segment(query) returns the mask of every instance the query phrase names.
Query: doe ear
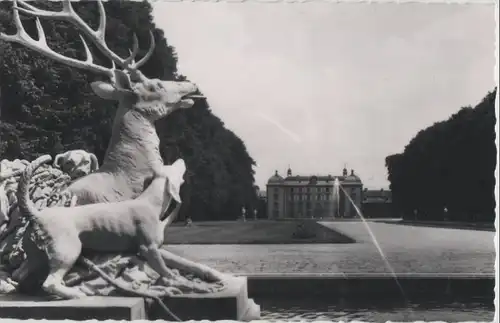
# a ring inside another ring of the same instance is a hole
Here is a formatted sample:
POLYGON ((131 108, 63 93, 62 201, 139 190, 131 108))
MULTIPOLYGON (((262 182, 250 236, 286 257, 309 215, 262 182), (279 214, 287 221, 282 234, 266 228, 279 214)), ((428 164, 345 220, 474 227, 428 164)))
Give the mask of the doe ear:
POLYGON ((90 155, 91 163, 91 167, 92 171, 95 171, 99 169, 99 165, 96 155, 92 153, 88 154, 90 155))
POLYGON ((53 162, 53 166, 57 168, 61 168, 61 159, 66 158, 64 157, 68 154, 64 153, 62 154, 57 154, 53 162))
POLYGON ((167 181, 167 190, 175 201, 178 203, 182 203, 180 195, 180 191, 181 187, 184 182, 184 178, 183 177, 185 173, 186 169, 184 160, 179 158, 171 165, 165 167, 169 167, 169 175, 167 181))

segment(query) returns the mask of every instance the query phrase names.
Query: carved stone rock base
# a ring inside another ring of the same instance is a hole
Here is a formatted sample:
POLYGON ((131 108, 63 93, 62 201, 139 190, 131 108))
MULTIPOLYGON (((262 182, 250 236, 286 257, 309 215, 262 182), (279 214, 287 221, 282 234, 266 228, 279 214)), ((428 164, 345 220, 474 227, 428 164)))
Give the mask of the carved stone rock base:
MULTIPOLYGON (((164 302, 170 309, 174 313, 182 320, 209 320, 213 321, 220 320, 230 320, 247 321, 260 319, 260 306, 256 305, 253 300, 248 298, 247 277, 229 277, 223 282, 226 287, 223 291, 205 294, 193 293, 164 298, 164 302)), ((159 305, 153 302, 148 302, 148 316, 150 320, 162 319, 163 320, 169 320, 170 318, 166 317, 159 305)))
MULTIPOLYGON (((153 320, 157 319, 172 320, 154 301, 145 301, 141 298, 127 297, 95 296, 70 300, 49 300, 44 297, 36 297, 17 294, 0 295, 0 306, 3 318, 60 320, 64 319, 77 320, 88 320, 92 319, 103 320, 109 319, 120 320, 153 320)), ((163 298, 164 303, 169 307, 172 312, 182 320, 230 320, 247 321, 260 319, 260 307, 248 298, 246 277, 229 277, 224 283, 227 287, 223 290, 218 292, 202 294, 192 293, 163 298)))

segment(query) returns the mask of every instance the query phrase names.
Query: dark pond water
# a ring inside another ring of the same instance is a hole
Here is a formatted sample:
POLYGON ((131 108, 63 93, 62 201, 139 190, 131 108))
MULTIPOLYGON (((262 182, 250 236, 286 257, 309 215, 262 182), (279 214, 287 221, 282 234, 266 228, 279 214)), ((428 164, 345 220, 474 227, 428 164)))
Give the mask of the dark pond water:
POLYGON ((403 322, 424 321, 443 321, 447 322, 474 321, 493 322, 495 310, 492 301, 485 301, 479 300, 462 302, 423 301, 402 303, 388 302, 370 302, 366 301, 353 303, 349 303, 340 301, 330 302, 326 300, 291 300, 259 299, 255 301, 261 306, 261 319, 266 320, 324 320, 347 321, 358 320, 372 322, 379 322, 394 321, 403 322))

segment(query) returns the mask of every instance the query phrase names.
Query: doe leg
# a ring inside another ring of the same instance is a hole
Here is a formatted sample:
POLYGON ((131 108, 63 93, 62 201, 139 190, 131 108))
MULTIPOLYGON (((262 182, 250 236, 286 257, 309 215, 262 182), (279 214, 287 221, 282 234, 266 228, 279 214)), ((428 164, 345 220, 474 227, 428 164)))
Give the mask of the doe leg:
POLYGON ((142 255, 146 258, 148 265, 159 274, 163 277, 168 278, 173 278, 174 274, 171 269, 168 268, 165 264, 157 246, 153 244, 149 246, 143 246, 145 245, 140 246, 139 250, 142 255))
POLYGON ((47 293, 55 295, 65 299, 79 298, 87 296, 85 293, 76 288, 72 287, 68 287, 63 284, 63 279, 66 274, 71 268, 66 266, 50 271, 49 275, 42 285, 42 287, 47 293))
POLYGON ((87 296, 85 293, 77 288, 65 286, 64 281, 65 275, 69 272, 80 256, 82 246, 79 240, 75 239, 75 242, 71 239, 60 239, 55 241, 54 239, 52 247, 48 250, 50 265, 50 271, 48 276, 42 285, 42 288, 47 292, 66 299, 79 298, 87 296))

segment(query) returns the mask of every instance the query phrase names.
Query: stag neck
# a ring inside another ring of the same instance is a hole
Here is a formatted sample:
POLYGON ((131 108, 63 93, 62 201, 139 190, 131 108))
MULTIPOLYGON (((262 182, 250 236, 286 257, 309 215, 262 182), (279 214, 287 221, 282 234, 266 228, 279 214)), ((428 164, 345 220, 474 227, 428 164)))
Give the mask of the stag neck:
POLYGON ((146 118, 138 112, 124 107, 119 107, 114 120, 112 135, 101 169, 111 165, 113 169, 122 170, 129 172, 137 171, 142 173, 145 169, 150 169, 159 163, 163 164, 159 149, 159 145, 160 141, 155 128, 154 122, 146 118))

